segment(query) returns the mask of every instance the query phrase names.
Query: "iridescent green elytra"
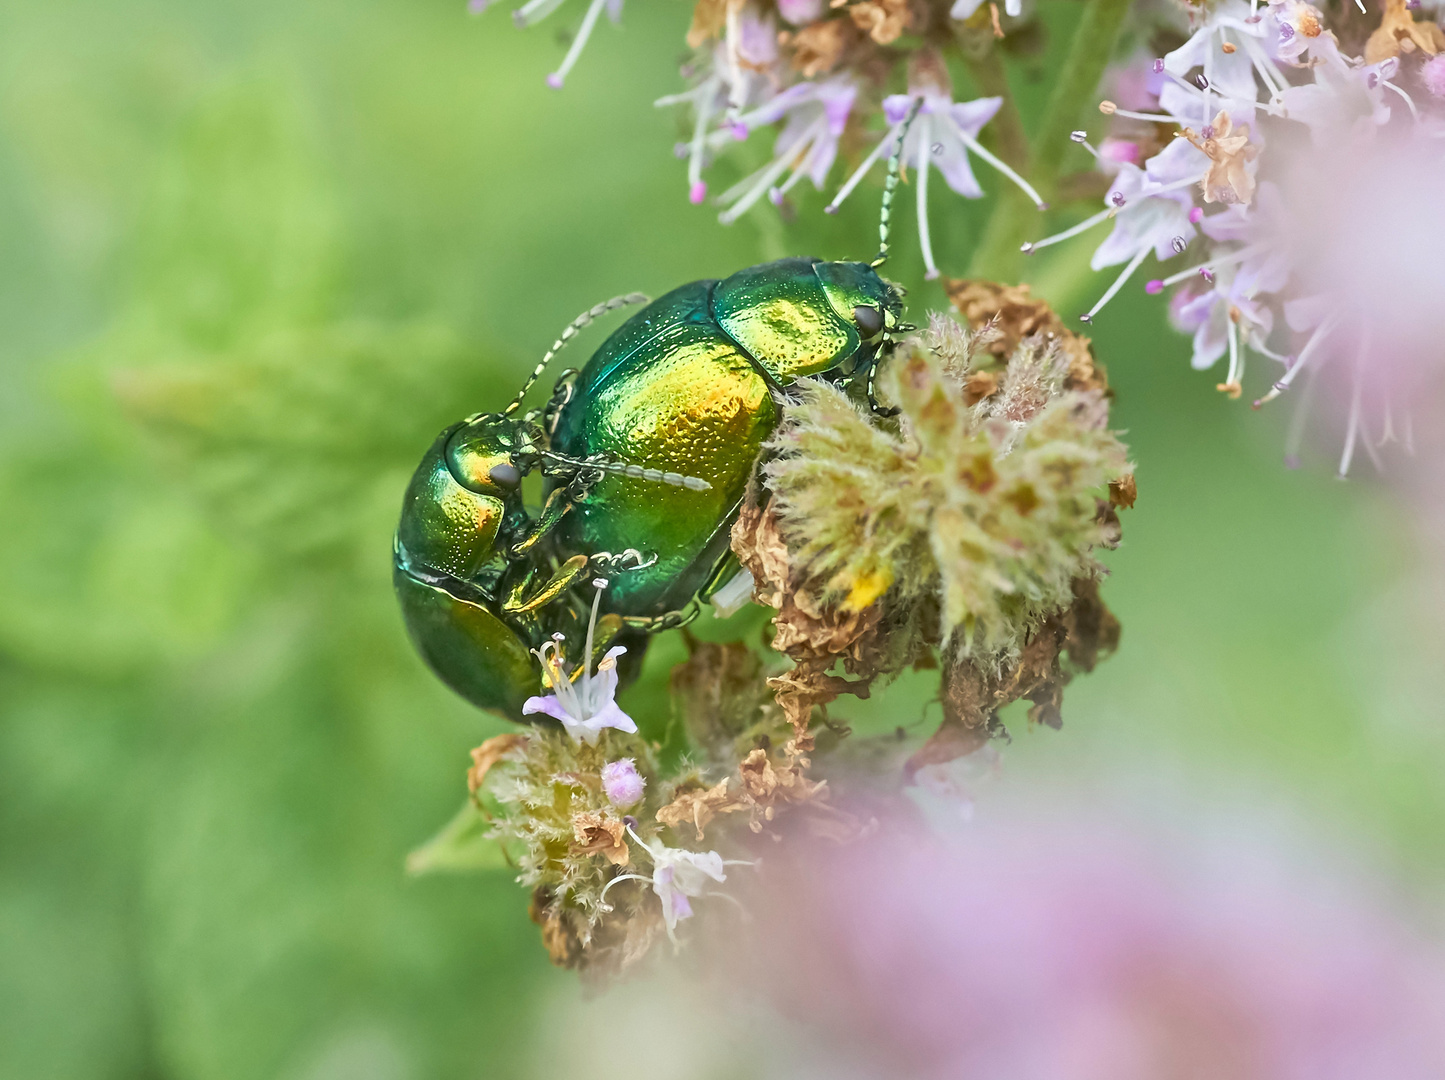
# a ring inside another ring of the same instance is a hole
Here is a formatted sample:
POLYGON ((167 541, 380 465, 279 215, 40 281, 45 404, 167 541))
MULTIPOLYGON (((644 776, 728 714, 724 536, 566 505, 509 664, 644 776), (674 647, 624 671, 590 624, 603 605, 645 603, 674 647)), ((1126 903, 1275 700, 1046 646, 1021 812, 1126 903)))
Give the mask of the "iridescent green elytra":
POLYGON ((710 482, 709 491, 653 486, 622 475, 600 478, 555 526, 551 538, 559 556, 634 548, 644 553, 646 565, 616 573, 603 601, 604 609, 631 619, 657 618, 684 608, 696 597, 706 598, 720 585, 728 564, 729 535, 757 457, 780 419, 774 392, 801 376, 859 372, 873 364, 878 342, 899 323, 901 297, 869 264, 792 258, 746 269, 721 281, 697 281, 668 293, 631 318, 607 340, 575 379, 572 394, 557 414, 550 445, 576 459, 598 454, 648 467, 686 473, 710 482))

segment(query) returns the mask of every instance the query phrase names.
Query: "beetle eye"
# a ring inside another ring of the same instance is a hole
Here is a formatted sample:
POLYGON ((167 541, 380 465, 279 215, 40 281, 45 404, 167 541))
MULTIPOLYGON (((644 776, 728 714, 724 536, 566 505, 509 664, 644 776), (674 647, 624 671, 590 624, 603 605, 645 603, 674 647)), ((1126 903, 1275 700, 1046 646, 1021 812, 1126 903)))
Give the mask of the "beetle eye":
POLYGON ((882 330, 884 321, 881 309, 877 307, 861 305, 854 308, 854 317, 861 334, 865 338, 871 338, 882 330))
POLYGON ((514 465, 505 462, 493 466, 488 475, 490 481, 498 487, 507 488, 514 488, 520 483, 521 475, 519 471, 514 465))

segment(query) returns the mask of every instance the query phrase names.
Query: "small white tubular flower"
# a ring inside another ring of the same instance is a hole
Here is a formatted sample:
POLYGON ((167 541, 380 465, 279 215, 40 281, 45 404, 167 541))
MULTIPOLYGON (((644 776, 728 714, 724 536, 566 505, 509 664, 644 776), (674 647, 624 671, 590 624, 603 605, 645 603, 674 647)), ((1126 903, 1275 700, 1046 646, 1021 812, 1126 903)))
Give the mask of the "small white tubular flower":
POLYGON ((1333 42, 1323 31, 1322 12, 1304 0, 1271 0, 1264 21, 1270 32, 1265 39, 1275 58, 1290 63, 1298 63, 1303 55, 1319 44, 1327 47, 1333 42))
POLYGON ((1163 58, 1163 69, 1172 79, 1160 92, 1160 107, 1184 124, 1207 124, 1220 108, 1227 108, 1239 123, 1251 122, 1257 97, 1256 71, 1274 98, 1288 85, 1262 41, 1267 28, 1242 0, 1225 0, 1210 7, 1187 42, 1163 58), (1196 68, 1200 69, 1193 78, 1187 78, 1196 68))
POLYGON ((890 128, 882 139, 835 196, 827 210, 834 212, 866 173, 880 159, 892 152, 914 103, 922 101, 900 153, 903 164, 915 167, 919 235, 928 279, 940 276, 932 250, 927 211, 929 167, 937 168, 948 187, 965 198, 979 198, 984 194, 972 171, 969 154, 977 156, 1015 183, 1040 209, 1045 205, 1036 191, 1017 172, 978 143, 977 135, 1002 105, 1002 98, 994 97, 954 103, 949 89, 940 86, 930 71, 928 78, 921 78, 911 85, 908 93, 884 98, 883 111, 890 128))
POLYGON ((1023 246, 1025 254, 1070 238, 1112 218, 1115 227, 1095 251, 1090 264, 1095 271, 1121 263, 1126 267, 1081 321, 1089 322, 1119 291, 1152 251, 1160 262, 1182 252, 1196 233, 1194 223, 1200 216, 1187 189, 1202 179, 1208 162, 1203 153, 1181 138, 1147 162, 1145 169, 1123 162, 1105 199, 1105 209, 1066 231, 1023 246))
POLYGON ((1349 139, 1357 133, 1385 126, 1391 120, 1393 95, 1389 91, 1403 95, 1391 81, 1400 69, 1398 58, 1391 58, 1376 64, 1356 67, 1340 54, 1331 38, 1324 45, 1315 49, 1314 82, 1285 90, 1281 98, 1287 118, 1305 124, 1315 144, 1323 145, 1349 139))
POLYGON ((546 695, 531 697, 523 704, 524 715, 543 713, 559 720, 569 737, 595 746, 603 729, 613 728, 630 733, 637 733, 637 726, 614 701, 618 683, 616 660, 627 651, 624 646, 616 646, 607 652, 594 673, 591 666, 596 621, 602 591, 606 586, 605 578, 592 581, 596 589, 586 636, 584 661, 580 674, 576 678, 560 653, 562 635, 558 634, 534 652, 542 666, 544 682, 553 691, 546 695))
POLYGON ((652 858, 652 890, 662 902, 662 921, 667 923, 669 936, 681 920, 692 917, 692 905, 687 900, 693 896, 701 896, 710 879, 719 882, 727 879, 726 864, 718 852, 691 852, 683 847, 665 847, 662 843, 650 844, 643 840, 631 826, 626 826, 629 833, 652 858))
MULTIPOLYGON (((546 80, 550 87, 559 90, 585 47, 604 9, 612 22, 617 23, 620 19, 624 0, 592 0, 561 64, 546 80)), ((565 0, 530 0, 512 12, 514 21, 519 28, 525 28, 539 22, 558 9, 565 0)), ((468 9, 474 14, 481 14, 491 7, 495 0, 469 0, 468 9)))
POLYGON ((1177 293, 1171 306, 1171 319, 1180 331, 1193 333, 1192 365, 1197 371, 1209 368, 1228 352, 1231 364, 1223 386, 1234 388, 1240 387, 1245 365, 1244 346, 1263 342, 1273 328, 1273 314, 1265 304, 1255 299, 1241 281, 1241 275, 1231 268, 1220 273, 1211 287, 1198 294, 1177 293))
POLYGON ((843 133, 857 95, 857 85, 850 76, 842 76, 822 82, 805 82, 789 87, 758 108, 737 117, 728 128, 713 134, 713 145, 747 137, 753 128, 786 120, 774 144, 774 157, 769 163, 722 194, 719 200, 730 206, 718 218, 729 225, 767 193, 776 205, 803 176, 808 178, 821 191, 837 156, 838 142, 843 133), (791 172, 781 184, 777 183, 791 167, 791 172))
POLYGON ((744 860, 725 860, 715 851, 699 852, 657 844, 649 844, 640 837, 630 819, 626 819, 628 835, 652 858, 653 871, 650 877, 637 874, 619 874, 602 889, 602 898, 616 884, 625 880, 649 881, 660 902, 668 935, 676 943, 674 933, 677 922, 694 915, 689 899, 702 896, 710 881, 720 883, 726 880, 725 867, 729 865, 754 865, 744 860))
POLYGON ((664 920, 669 932, 673 931, 678 921, 694 914, 688 898, 701 896, 710 879, 719 883, 725 880, 724 861, 718 853, 712 851, 700 853, 678 848, 659 847, 650 850, 653 856, 652 888, 661 901, 664 920))
POLYGON ((523 707, 523 714, 543 713, 560 721, 570 737, 594 746, 604 728, 615 728, 632 734, 638 730, 634 721, 623 712, 614 700, 618 681, 616 670, 616 658, 626 652, 625 647, 617 646, 607 652, 593 673, 589 664, 575 681, 560 652, 560 644, 553 641, 534 651, 543 667, 545 680, 552 693, 528 698, 523 707))

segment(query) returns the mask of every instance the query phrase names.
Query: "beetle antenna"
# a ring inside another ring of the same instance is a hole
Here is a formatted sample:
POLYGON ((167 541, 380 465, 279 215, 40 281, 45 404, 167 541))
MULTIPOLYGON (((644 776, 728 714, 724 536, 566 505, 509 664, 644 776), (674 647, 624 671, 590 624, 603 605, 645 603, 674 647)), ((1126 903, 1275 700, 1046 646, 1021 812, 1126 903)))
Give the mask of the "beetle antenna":
POLYGON ((649 299, 646 295, 634 292, 597 304, 580 315, 569 324, 540 361, 512 402, 499 415, 509 416, 519 409, 525 397, 555 355, 574 337, 594 320, 611 311, 628 305, 649 303, 649 299))
POLYGON ((571 457, 549 450, 539 450, 540 456, 562 463, 585 469, 594 469, 607 473, 701 491, 711 490, 712 485, 704 479, 644 467, 604 457, 599 455, 583 459, 571 457))
POLYGON ((898 142, 889 158, 882 203, 879 232, 880 238, 880 248, 877 256, 869 266, 875 269, 883 264, 888 258, 892 203, 900 175, 902 154, 907 135, 925 100, 921 96, 915 98, 898 134, 898 142))

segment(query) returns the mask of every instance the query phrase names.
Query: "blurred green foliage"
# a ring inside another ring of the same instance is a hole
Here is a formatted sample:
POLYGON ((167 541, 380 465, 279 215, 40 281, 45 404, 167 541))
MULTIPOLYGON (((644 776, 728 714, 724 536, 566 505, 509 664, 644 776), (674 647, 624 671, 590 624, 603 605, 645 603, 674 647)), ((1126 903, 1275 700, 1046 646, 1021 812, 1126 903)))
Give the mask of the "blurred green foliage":
MULTIPOLYGON (((783 253, 871 252, 874 204, 856 197, 835 221, 809 196, 790 226, 763 210, 729 230, 686 202, 675 120, 649 103, 674 87, 686 3, 630 4, 621 29, 603 26, 563 94, 542 85, 560 50, 553 28, 515 33, 502 11, 469 21, 461 0, 279 2, 10 0, 0 18, 0 959, 0 1077, 210 1080, 528 1076, 548 1003, 576 990, 546 965, 521 894, 504 873, 407 880, 402 859, 456 810, 469 746, 503 726, 448 695, 409 651, 389 591, 390 532, 406 476, 436 430, 462 414, 500 402, 570 317, 605 296, 716 275, 783 253)), ((1381 725, 1371 708, 1382 663, 1363 630, 1370 606, 1412 556, 1397 513, 1379 493, 1277 468, 1278 420, 1231 407, 1186 367, 1186 348, 1142 295, 1111 308, 1096 330, 1139 467, 1140 491, 1106 594, 1126 626, 1122 653, 1068 691, 1066 730, 1016 739, 1009 772, 1057 778, 1101 799, 1147 773, 1209 790, 1258 792, 1383 852, 1385 866, 1419 876, 1445 821, 1439 736, 1419 724, 1381 725)), ((917 728, 937 714, 922 676, 842 711, 864 726, 917 728)), ((989 204, 961 205, 938 192, 935 238, 948 270, 962 271, 989 204)), ((1074 5, 1053 0, 1054 42, 1013 64, 1028 122, 1046 96, 1048 59, 1066 37, 1074 5)), ((1067 313, 1089 288, 1082 247, 1029 268, 1067 313)), ((642 721, 666 714, 665 673, 683 647, 661 639, 627 704, 642 721)), ((917 310, 943 304, 939 289, 922 285, 906 213, 896 261, 917 310)), ((702 634, 757 633, 757 614, 702 634)))

